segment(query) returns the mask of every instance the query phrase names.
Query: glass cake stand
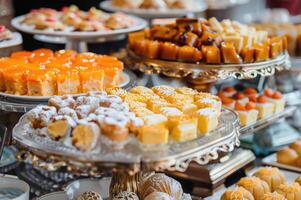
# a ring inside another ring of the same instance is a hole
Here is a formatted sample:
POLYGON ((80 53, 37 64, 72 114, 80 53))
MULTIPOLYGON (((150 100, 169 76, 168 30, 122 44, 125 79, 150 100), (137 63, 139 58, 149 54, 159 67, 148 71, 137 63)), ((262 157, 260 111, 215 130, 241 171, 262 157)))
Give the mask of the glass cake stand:
POLYGON ((223 109, 219 121, 219 125, 217 129, 204 136, 200 136, 194 140, 178 143, 171 141, 167 144, 161 145, 143 145, 138 142, 136 138, 132 137, 120 148, 116 149, 109 145, 101 145, 101 149, 90 152, 81 152, 74 147, 68 146, 61 142, 51 140, 34 134, 32 129, 28 128, 28 122, 26 114, 23 116, 13 130, 13 138, 19 151, 17 158, 42 169, 51 171, 63 169, 76 174, 88 174, 92 176, 97 176, 105 171, 112 171, 113 175, 110 194, 114 195, 129 188, 137 193, 138 183, 140 178, 150 171, 163 171, 163 170, 184 172, 192 161, 202 165, 207 165, 210 161, 218 159, 221 152, 226 153, 233 151, 239 144, 239 138, 238 117, 236 113, 227 109, 223 109))
MULTIPOLYGON (((46 30, 40 30, 36 29, 32 26, 27 25, 20 23, 24 20, 25 16, 19 16, 11 20, 12 26, 18 30, 26 33, 36 35, 40 35, 37 37, 45 36, 58 37, 65 40, 66 44, 66 49, 71 49, 75 50, 79 52, 87 52, 87 42, 91 41, 104 40, 112 40, 117 39, 123 36, 127 35, 127 33, 138 31, 143 29, 147 26, 147 22, 144 20, 134 16, 130 16, 136 23, 132 26, 128 28, 113 30, 83 32, 85 31, 58 31, 50 30, 44 29, 46 30)), ((44 39, 46 38, 41 38, 44 39)))

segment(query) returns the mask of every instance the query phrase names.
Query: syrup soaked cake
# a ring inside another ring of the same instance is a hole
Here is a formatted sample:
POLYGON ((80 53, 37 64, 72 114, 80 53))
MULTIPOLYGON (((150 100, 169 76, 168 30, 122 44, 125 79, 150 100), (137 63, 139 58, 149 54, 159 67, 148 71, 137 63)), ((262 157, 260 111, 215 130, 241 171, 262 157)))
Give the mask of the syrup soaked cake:
POLYGON ((275 58, 286 51, 287 47, 287 40, 286 36, 268 36, 268 31, 256 30, 255 28, 227 19, 219 21, 215 18, 206 19, 186 18, 178 18, 174 23, 161 25, 156 25, 150 28, 142 31, 129 34, 129 47, 136 55, 152 59, 158 59, 193 63, 222 64, 229 64, 250 63, 263 61, 275 58))
POLYGON ((46 96, 61 95, 76 94, 100 91, 104 90, 105 88, 118 86, 122 80, 123 63, 116 58, 111 56, 99 55, 87 52, 85 53, 80 53, 70 50, 62 50, 55 52, 48 49, 38 49, 32 52, 25 51, 15 52, 8 58, 0 58, 0 91, 12 94, 34 96, 46 96))

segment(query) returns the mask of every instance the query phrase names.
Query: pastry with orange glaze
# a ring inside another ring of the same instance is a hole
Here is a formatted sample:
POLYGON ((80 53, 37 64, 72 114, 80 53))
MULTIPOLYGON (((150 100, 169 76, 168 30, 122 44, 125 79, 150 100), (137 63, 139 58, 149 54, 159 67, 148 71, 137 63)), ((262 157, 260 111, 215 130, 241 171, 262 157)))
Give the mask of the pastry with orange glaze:
POLYGON ((81 90, 79 89, 81 88, 80 81, 79 73, 77 71, 69 70, 64 70, 57 74, 57 94, 60 95, 72 94, 76 94, 80 93, 81 90))
POLYGON ((48 70, 36 69, 35 70, 31 70, 27 75, 27 90, 28 88, 27 94, 31 96, 52 96, 57 94, 57 84, 56 73, 52 71, 48 70))
POLYGON ((272 115, 273 115, 275 109, 275 105, 272 103, 268 102, 267 97, 263 95, 261 95, 257 97, 256 108, 258 110, 259 114, 259 119, 267 118, 268 117, 272 115))
POLYGON ((245 103, 247 104, 242 104, 238 102, 236 102, 235 106, 235 110, 238 114, 240 122, 243 126, 246 126, 256 122, 258 118, 258 110, 257 112, 255 103, 251 102, 245 103))
POLYGON ((282 94, 280 92, 271 90, 272 89, 266 89, 264 92, 264 93, 267 98, 268 102, 273 103, 275 107, 275 113, 277 113, 283 111, 285 107, 285 99, 284 99, 282 94))
POLYGON ((230 86, 226 86, 228 87, 224 87, 222 90, 222 93, 227 97, 231 97, 237 93, 237 91, 234 87, 230 86))
POLYGON ((267 183, 264 181, 256 177, 243 177, 245 178, 241 178, 239 182, 236 184, 240 187, 242 187, 244 188, 250 192, 251 192, 254 197, 255 200, 261 200, 262 196, 263 198, 264 194, 266 194, 270 192, 270 189, 267 183))
POLYGON ((46 96, 85 93, 95 91, 101 91, 108 87, 117 87, 122 79, 123 63, 114 57, 94 54, 89 52, 77 54, 77 52, 70 50, 62 50, 55 52, 48 49, 38 49, 32 52, 23 51, 13 53, 10 58, 4 58, 0 59, 0 91, 16 94, 37 96, 46 96))

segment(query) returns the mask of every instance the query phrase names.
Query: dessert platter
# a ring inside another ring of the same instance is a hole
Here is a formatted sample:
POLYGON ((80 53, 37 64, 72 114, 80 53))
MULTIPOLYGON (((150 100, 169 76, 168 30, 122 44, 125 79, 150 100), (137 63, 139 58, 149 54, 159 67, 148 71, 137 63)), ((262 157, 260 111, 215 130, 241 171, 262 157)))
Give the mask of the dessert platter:
POLYGON ((15 32, 12 32, 3 25, 0 24, 0 48, 5 48, 18 45, 22 43, 22 38, 20 34, 15 32))
POLYGON ((215 81, 219 79, 235 78, 240 79, 248 79, 257 77, 259 75, 264 76, 268 76, 272 75, 276 72, 290 67, 290 63, 287 51, 287 39, 283 36, 270 37, 266 31, 258 31, 253 27, 248 26, 235 21, 225 20, 220 22, 213 18, 209 19, 179 18, 173 23, 165 25, 157 25, 139 32, 129 34, 128 55, 126 62, 134 69, 142 71, 149 74, 156 73, 161 73, 167 76, 179 78, 184 77, 191 77, 194 79, 203 79, 215 81))
POLYGON ((188 88, 174 88, 166 86, 159 86, 151 89, 144 87, 135 87, 128 92, 121 89, 110 89, 107 93, 93 93, 75 98, 68 96, 51 98, 46 106, 38 106, 23 116, 13 130, 13 137, 16 142, 37 156, 41 157, 40 164, 36 159, 34 163, 49 169, 55 169, 68 165, 70 170, 76 170, 70 166, 76 166, 81 171, 87 171, 87 173, 95 173, 103 167, 119 167, 123 165, 129 165, 127 171, 137 172, 137 170, 149 168, 157 170, 172 170, 185 171, 189 163, 193 160, 201 164, 205 164, 212 160, 218 158, 218 151, 226 152, 232 151, 238 143, 237 115, 232 111, 221 108, 221 103, 216 96, 205 93, 200 93, 188 88), (47 163, 48 155, 52 158, 52 162, 47 163), (84 167, 80 164, 84 162, 84 167), (92 167, 87 169, 87 165, 92 167))
POLYGON ((299 172, 300 174, 301 170, 301 144, 300 140, 298 140, 288 146, 278 151, 278 152, 268 156, 263 159, 263 162, 264 164, 273 166, 292 171, 299 172))
POLYGON ((213 200, 217 199, 226 200, 240 199, 257 200, 299 200, 301 197, 300 174, 294 173, 287 171, 281 170, 275 167, 259 167, 253 169, 247 173, 248 176, 242 178, 234 185, 226 189, 222 189, 213 196, 204 199, 209 200, 213 200))
POLYGON ((100 3, 100 7, 106 10, 116 12, 122 12, 134 15, 140 17, 149 19, 156 18, 162 18, 183 17, 192 14, 200 13, 206 10, 207 6, 203 0, 177 0, 173 1, 163 0, 137 0, 133 1, 129 0, 107 0, 100 3))
MULTIPOLYGON (((121 13, 114 13, 112 14, 104 12, 93 7, 88 11, 86 12, 79 9, 76 6, 72 5, 69 7, 65 7, 60 11, 55 10, 48 8, 42 8, 34 10, 25 15, 14 18, 11 22, 16 29, 29 34, 40 35, 64 37, 67 41, 66 47, 73 48, 80 48, 80 43, 91 41, 101 38, 111 38, 114 36, 118 37, 127 33, 140 30, 146 27, 146 22, 138 17, 128 15, 121 13)), ((74 49, 79 50, 81 49, 74 49)))

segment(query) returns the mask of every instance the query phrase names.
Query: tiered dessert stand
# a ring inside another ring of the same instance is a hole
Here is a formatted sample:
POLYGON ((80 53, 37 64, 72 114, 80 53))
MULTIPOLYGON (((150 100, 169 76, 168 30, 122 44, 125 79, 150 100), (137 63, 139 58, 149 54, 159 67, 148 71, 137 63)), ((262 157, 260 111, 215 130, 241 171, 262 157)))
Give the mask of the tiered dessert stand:
MULTIPOLYGON (((284 70, 290 69, 291 65, 288 53, 286 52, 274 59, 262 62, 247 64, 227 64, 211 65, 200 63, 195 64, 160 60, 144 58, 137 55, 127 48, 127 56, 124 57, 124 60, 131 69, 141 71, 147 74, 151 74, 155 79, 160 81, 160 77, 157 76, 160 74, 166 77, 175 78, 179 80, 177 84, 191 84, 195 89, 199 89, 209 91, 215 83, 233 79, 243 80, 246 79, 253 79, 259 77, 261 81, 272 76, 277 72, 284 70)), ((197 195, 208 196, 225 181, 228 176, 244 166, 255 160, 253 153, 247 150, 238 149, 231 155, 226 157, 221 165, 213 164, 202 166, 192 163, 186 172, 178 172, 170 173, 178 178, 195 182, 197 186, 201 184, 203 188, 198 191, 198 186, 193 190, 197 195), (198 176, 200 170, 209 176, 198 176), (209 189, 205 192, 204 185, 210 185, 209 189), (230 166, 228 167, 220 167, 222 166, 230 166), (244 155, 242 160, 241 155, 244 155)), ((256 123, 240 128, 241 135, 251 134, 283 119, 292 115, 297 108, 293 106, 287 106, 284 111, 262 120, 258 120, 256 123)))
POLYGON ((52 40, 54 39, 49 37, 56 37, 59 42, 65 42, 66 46, 64 47, 67 49, 71 49, 75 50, 79 52, 84 52, 88 51, 87 42, 92 41, 107 41, 117 39, 124 38, 128 33, 140 30, 146 27, 147 25, 146 21, 137 17, 131 16, 131 18, 137 23, 131 27, 122 29, 106 31, 82 32, 84 31, 64 31, 42 30, 38 30, 31 26, 20 23, 24 18, 24 16, 18 16, 11 21, 13 27, 22 32, 28 33, 29 34, 36 35, 43 40, 52 40))

